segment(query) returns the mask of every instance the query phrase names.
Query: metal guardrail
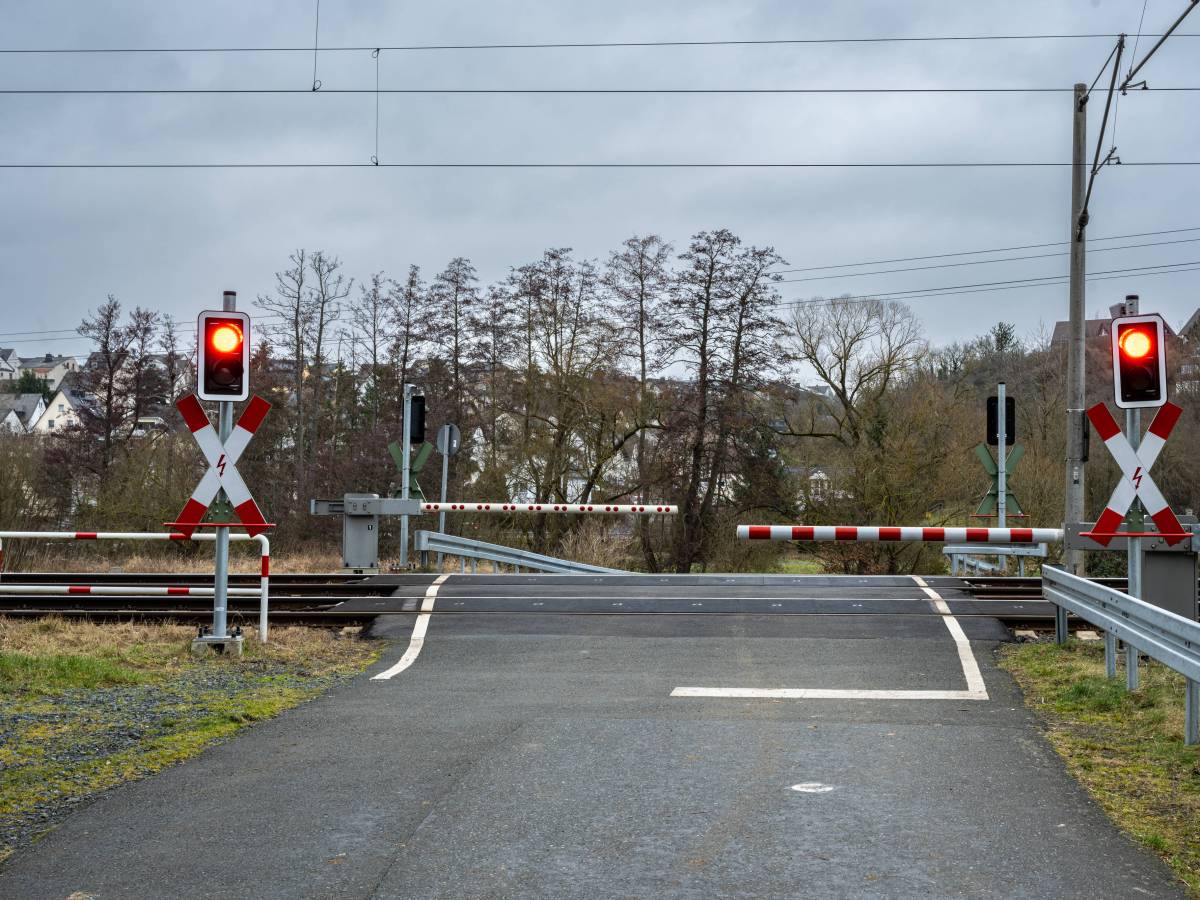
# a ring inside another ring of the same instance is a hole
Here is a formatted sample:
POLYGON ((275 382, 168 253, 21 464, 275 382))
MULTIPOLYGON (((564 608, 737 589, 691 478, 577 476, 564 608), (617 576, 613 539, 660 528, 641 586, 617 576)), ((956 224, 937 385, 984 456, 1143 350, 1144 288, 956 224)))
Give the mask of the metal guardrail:
POLYGON ((476 560, 485 560, 497 565, 507 565, 519 572, 526 569, 533 571, 560 574, 629 574, 620 570, 584 564, 514 548, 432 531, 420 530, 415 533, 415 549, 422 553, 432 552, 460 557, 465 571, 466 560, 471 560, 473 574, 476 560))
POLYGON ((1034 557, 1045 558, 1048 554, 1047 544, 1043 542, 1035 545, 1022 544, 989 546, 984 548, 976 544, 948 544, 943 547, 943 555, 948 556, 951 562, 951 574, 955 575, 973 568, 977 572, 1002 573, 1007 569, 1003 557, 1016 556, 1019 564, 1018 570, 1020 578, 1025 576, 1025 557, 1034 557), (979 559, 979 555, 999 558, 997 564, 991 564, 979 559))
POLYGON ((1105 631, 1106 671, 1110 678, 1116 675, 1116 643, 1118 639, 1127 644, 1127 687, 1137 687, 1137 655, 1139 651, 1182 674, 1186 679, 1185 702, 1185 744, 1200 744, 1200 622, 1193 621, 1114 589, 1071 574, 1058 567, 1044 566, 1042 570, 1043 592, 1046 599, 1105 631))

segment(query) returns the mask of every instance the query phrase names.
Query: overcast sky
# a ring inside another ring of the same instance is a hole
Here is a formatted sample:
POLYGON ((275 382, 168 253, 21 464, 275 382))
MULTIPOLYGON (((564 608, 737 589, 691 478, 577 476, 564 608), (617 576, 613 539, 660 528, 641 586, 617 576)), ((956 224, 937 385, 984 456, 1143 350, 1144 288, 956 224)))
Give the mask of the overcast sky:
MULTIPOLYGON (((415 262, 431 276, 453 255, 469 256, 487 281, 555 246, 571 246, 580 256, 602 258, 630 234, 659 233, 679 246, 696 230, 728 226, 750 243, 773 246, 794 267, 822 266, 1066 240, 1069 227, 1068 169, 542 170, 361 168, 245 170, 0 170, 0 346, 84 354, 91 345, 70 333, 23 336, 16 333, 70 329, 108 294, 191 321, 230 287, 247 309, 295 247, 331 251, 358 280, 379 269, 398 274, 415 262)), ((1045 94, 663 95, 385 95, 380 98, 380 161, 629 162, 1069 161, 1071 94, 1045 94)), ((320 5, 320 43, 329 46, 1137 32, 1142 2, 782 2, 659 0, 397 3, 327 0, 320 5)), ((1065 87, 1094 78, 1112 45, 1103 39, 1063 41, 383 52, 379 74, 384 87, 1065 87)), ((304 93, 288 95, 0 96, 0 162, 368 162, 375 151, 375 94, 304 93)), ((314 0, 192 3, 8 0, 1 46, 6 48, 312 46, 314 0)), ((118 55, 0 55, 0 87, 309 88, 314 55, 297 53, 118 55)), ((1110 168, 1100 172, 1092 204, 1091 238, 1200 226, 1200 168, 1110 168)), ((1028 335, 1066 315, 1065 285, 912 301, 934 343, 967 338, 1004 318, 1028 335)), ((1200 159, 1200 93, 1133 93, 1119 104, 1116 143, 1125 162, 1200 159)), ((1041 259, 783 284, 786 298, 910 290, 1066 274, 1066 255, 1041 259)), ((1088 311, 1102 310, 1131 291, 1177 326, 1200 304, 1200 272, 1107 279, 1088 286, 1088 311)), ((1197 242, 1089 253, 1090 272, 1200 260, 1200 231, 1110 242, 1106 246, 1195 238, 1197 242)), ((1152 87, 1200 86, 1200 37, 1169 40, 1143 73, 1152 87)), ((318 56, 322 88, 375 87, 375 61, 366 51, 318 56)), ((1149 0, 1144 30, 1161 33, 1187 0, 1149 0)), ((1097 92, 1089 116, 1090 141, 1099 128, 1103 97, 1097 92)), ((1200 33, 1200 12, 1181 31, 1200 33)))

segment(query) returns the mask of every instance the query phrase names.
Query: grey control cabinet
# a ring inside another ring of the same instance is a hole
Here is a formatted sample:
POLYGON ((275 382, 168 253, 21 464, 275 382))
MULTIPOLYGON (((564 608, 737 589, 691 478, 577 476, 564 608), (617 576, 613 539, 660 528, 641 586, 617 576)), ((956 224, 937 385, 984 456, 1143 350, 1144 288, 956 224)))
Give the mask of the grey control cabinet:
POLYGON ((396 498, 382 498, 376 493, 348 493, 340 500, 310 500, 310 513, 317 516, 340 515, 343 521, 342 550, 343 568, 357 572, 379 569, 379 518, 385 515, 420 515, 422 511, 420 500, 404 500, 396 498))
POLYGON ((1146 552, 1144 556, 1142 575, 1142 598, 1148 602, 1191 620, 1198 620, 1197 595, 1197 554, 1190 552, 1171 553, 1163 552, 1146 552))

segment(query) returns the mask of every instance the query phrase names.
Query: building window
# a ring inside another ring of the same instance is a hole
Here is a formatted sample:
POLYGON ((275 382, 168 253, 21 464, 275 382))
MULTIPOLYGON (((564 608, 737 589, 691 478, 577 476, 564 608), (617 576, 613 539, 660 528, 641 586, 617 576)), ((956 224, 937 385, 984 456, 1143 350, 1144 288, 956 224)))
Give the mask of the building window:
POLYGON ((50 429, 54 429, 55 425, 55 420, 53 419, 49 419, 48 422, 48 428, 50 429))

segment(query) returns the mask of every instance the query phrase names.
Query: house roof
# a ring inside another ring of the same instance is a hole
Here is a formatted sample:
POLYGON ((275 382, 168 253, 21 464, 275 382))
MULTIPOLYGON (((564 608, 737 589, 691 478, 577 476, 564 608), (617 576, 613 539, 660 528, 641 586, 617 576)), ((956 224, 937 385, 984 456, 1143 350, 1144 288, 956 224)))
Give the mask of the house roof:
MULTIPOLYGON (((1094 319, 1085 321, 1085 340, 1090 340, 1098 338, 1106 338, 1110 336, 1112 319, 1094 319)), ((1066 344, 1069 340, 1069 322, 1063 321, 1057 321, 1051 339, 1051 344, 1066 344)), ((1175 335, 1169 324, 1164 323, 1166 335, 1175 335)))
POLYGON ((1200 339, 1200 308, 1198 308, 1189 318, 1179 331, 1179 336, 1184 339, 1190 342, 1200 339))
POLYGON ((47 353, 42 356, 36 357, 21 357, 18 362, 22 368, 48 371, 58 366, 67 363, 75 365, 76 361, 73 356, 65 355, 56 355, 47 353))
POLYGON ((15 412, 22 425, 28 427, 31 423, 31 419, 38 406, 42 401, 42 395, 38 393, 25 393, 16 395, 9 395, 0 399, 0 413, 6 413, 11 410, 15 412))

